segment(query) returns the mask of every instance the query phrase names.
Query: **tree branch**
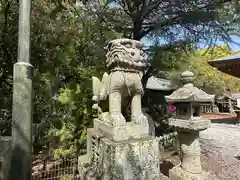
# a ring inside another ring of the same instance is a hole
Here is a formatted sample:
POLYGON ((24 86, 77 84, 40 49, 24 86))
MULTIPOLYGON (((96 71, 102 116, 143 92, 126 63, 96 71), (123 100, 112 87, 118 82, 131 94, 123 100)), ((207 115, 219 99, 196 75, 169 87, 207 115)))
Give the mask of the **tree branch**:
POLYGON ((143 20, 144 18, 144 16, 148 11, 151 0, 143 0, 142 7, 139 13, 140 13, 140 19, 143 20))
POLYGON ((156 0, 155 3, 150 0, 149 5, 148 3, 149 6, 147 11, 143 12, 142 17, 144 19, 151 13, 152 13, 154 9, 157 9, 159 5, 164 1, 162 0, 156 0), (152 3, 154 4, 151 4, 152 3))
MULTIPOLYGON (((177 21, 179 21, 188 16, 189 14, 189 12, 180 12, 179 14, 169 19, 167 19, 164 21, 160 23, 158 23, 150 27, 146 30, 141 32, 140 38, 142 38, 152 31, 153 31, 162 27, 172 25, 177 23, 177 21)), ((212 8, 228 2, 231 2, 231 0, 221 0, 217 2, 215 1, 210 3, 200 8, 196 9, 197 10, 201 10, 209 8, 212 8)))

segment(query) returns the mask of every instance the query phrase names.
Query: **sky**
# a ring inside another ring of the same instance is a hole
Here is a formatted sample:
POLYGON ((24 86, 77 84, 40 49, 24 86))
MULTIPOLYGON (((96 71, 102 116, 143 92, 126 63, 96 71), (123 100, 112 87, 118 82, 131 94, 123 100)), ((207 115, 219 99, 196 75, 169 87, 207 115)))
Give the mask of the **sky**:
MULTIPOLYGON (((240 50, 240 36, 232 36, 232 39, 234 43, 229 43, 230 46, 233 51, 235 51, 240 50)), ((146 46, 152 45, 154 43, 150 40, 145 38, 145 39, 142 40, 146 46)), ((207 48, 207 44, 203 42, 201 43, 199 43, 199 47, 202 48, 207 48)), ((225 43, 226 42, 219 41, 215 43, 219 44, 217 45, 224 45, 225 43)), ((160 40, 160 43, 164 44, 165 42, 160 40)))
POLYGON ((234 46, 234 44, 230 47, 235 51, 236 50, 240 50, 240 37, 238 36, 237 38, 237 36, 233 38, 235 42, 236 41, 238 44, 237 45, 235 44, 234 46))

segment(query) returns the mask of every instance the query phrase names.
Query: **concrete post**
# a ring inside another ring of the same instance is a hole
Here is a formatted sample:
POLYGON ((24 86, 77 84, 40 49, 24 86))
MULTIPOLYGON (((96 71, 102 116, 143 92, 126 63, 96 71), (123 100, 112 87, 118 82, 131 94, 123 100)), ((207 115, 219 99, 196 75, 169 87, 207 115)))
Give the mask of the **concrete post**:
POLYGON ((18 62, 14 65, 13 82, 13 97, 12 120, 12 154, 10 171, 9 178, 11 180, 30 180, 31 178, 32 156, 31 158, 32 146, 32 86, 33 66, 29 63, 30 59, 30 20, 31 4, 31 0, 19 0, 19 30, 18 53, 18 62))

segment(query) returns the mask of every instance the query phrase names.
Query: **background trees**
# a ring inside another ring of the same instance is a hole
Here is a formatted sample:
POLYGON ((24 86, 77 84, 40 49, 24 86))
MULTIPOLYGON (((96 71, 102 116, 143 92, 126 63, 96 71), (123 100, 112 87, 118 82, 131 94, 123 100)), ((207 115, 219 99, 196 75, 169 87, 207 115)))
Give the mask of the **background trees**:
MULTIPOLYGON (((162 49, 154 48, 150 50, 161 50, 163 53, 170 52, 174 49, 188 50, 196 47, 196 43, 203 41, 210 46, 213 46, 217 41, 221 40, 227 43, 231 41, 231 34, 237 34, 239 15, 239 5, 238 1, 224 0, 213 0, 215 1, 207 0, 187 0, 173 1, 169 0, 165 1, 153 0, 109 0, 104 14, 102 12, 102 21, 108 24, 107 25, 123 36, 139 40, 147 39, 162 49)), ((143 78, 143 84, 146 84, 147 79, 154 73, 156 72, 156 67, 152 65, 151 61, 149 67, 143 78)), ((156 61, 167 61, 165 57, 156 61)), ((92 3, 92 0, 87 2, 92 3)), ((161 53, 154 51, 158 54, 161 53)), ((154 59, 153 57, 148 60, 154 59)))
POLYGON ((216 59, 230 55, 232 55, 238 53, 237 51, 235 52, 231 50, 228 46, 218 46, 210 48, 201 50, 200 50, 189 57, 190 62, 189 69, 191 69, 196 74, 197 78, 195 82, 197 86, 205 90, 206 92, 220 94, 227 90, 228 89, 232 91, 233 92, 239 92, 240 90, 240 79, 226 74, 219 71, 208 65, 207 61, 216 59))
MULTIPOLYGON (((141 1, 135 0, 107 0, 88 1, 77 8, 74 0, 63 1, 37 0, 33 2, 31 42, 31 61, 35 68, 34 81, 34 114, 35 136, 34 146, 36 152, 47 142, 49 137, 58 136, 63 145, 56 151, 57 155, 68 155, 74 152, 81 153, 80 149, 84 148, 84 143, 87 126, 91 125, 93 114, 91 108, 91 75, 99 76, 106 70, 104 65, 105 55, 105 47, 108 41, 115 38, 126 37, 150 42, 152 46, 146 47, 146 51, 149 55, 149 67, 143 79, 143 84, 152 74, 172 78, 180 71, 188 67, 192 68, 200 78, 198 85, 207 89, 206 82, 211 82, 210 88, 214 87, 214 91, 219 89, 222 75, 212 70, 206 63, 211 53, 206 53, 202 59, 202 52, 196 53, 196 44, 203 40, 213 46, 217 40, 231 41, 230 35, 238 33, 239 28, 237 24, 239 17, 239 8, 238 1, 222 0, 191 0, 173 1, 145 0, 141 1), (201 65, 204 61, 206 69, 201 65)), ((18 11, 18 1, 12 0, 2 0, 0 4, 0 93, 0 117, 3 123, 0 129, 2 135, 10 135, 12 94, 12 73, 13 65, 17 60, 18 11)), ((233 53, 226 49, 222 55, 233 53)), ((233 80, 227 75, 225 81, 233 80)), ((232 82, 231 88, 238 90, 232 82)))

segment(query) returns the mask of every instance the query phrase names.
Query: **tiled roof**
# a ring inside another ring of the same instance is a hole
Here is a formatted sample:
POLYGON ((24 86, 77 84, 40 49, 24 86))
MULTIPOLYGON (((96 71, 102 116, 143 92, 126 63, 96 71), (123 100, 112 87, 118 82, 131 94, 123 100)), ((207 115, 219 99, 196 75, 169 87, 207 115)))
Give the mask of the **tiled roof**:
POLYGON ((177 87, 177 86, 172 84, 171 81, 166 79, 154 77, 155 76, 152 76, 148 79, 146 87, 148 89, 154 90, 169 91, 175 90, 177 87))
POLYGON ((235 60, 240 60, 240 54, 236 54, 234 55, 228 56, 221 58, 215 60, 209 61, 210 64, 218 61, 222 61, 235 60))
POLYGON ((221 96, 218 98, 220 100, 224 98, 225 97, 229 98, 233 100, 235 100, 240 99, 240 92, 236 92, 232 93, 225 93, 221 96))
POLYGON ((231 93, 231 96, 236 99, 239 99, 240 97, 240 92, 234 92, 236 93, 231 93))

